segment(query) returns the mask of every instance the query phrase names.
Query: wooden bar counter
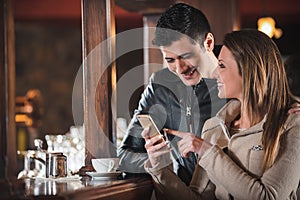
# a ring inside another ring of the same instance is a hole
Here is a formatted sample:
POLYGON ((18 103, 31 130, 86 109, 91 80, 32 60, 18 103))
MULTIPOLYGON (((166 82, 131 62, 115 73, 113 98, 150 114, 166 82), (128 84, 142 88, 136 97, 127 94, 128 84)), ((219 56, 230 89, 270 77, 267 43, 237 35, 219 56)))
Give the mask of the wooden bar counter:
POLYGON ((76 178, 54 179, 39 178, 33 179, 11 180, 0 180, 0 199, 44 199, 70 199, 74 200, 78 199, 80 200, 99 199, 104 200, 111 199, 116 200, 120 199, 125 200, 135 200, 142 199, 144 200, 151 199, 153 188, 151 178, 144 176, 123 179, 101 180, 93 180, 90 178, 76 178))

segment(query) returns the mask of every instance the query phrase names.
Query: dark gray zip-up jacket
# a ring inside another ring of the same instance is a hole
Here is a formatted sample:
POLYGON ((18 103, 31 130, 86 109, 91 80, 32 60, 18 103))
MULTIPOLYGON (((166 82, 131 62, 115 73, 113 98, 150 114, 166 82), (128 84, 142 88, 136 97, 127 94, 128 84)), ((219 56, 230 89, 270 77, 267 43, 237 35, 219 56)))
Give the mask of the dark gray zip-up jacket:
MULTIPOLYGON (((215 79, 202 79, 199 84, 193 87, 184 85, 177 75, 165 68, 155 73, 150 77, 150 82, 144 91, 140 100, 138 108, 135 112, 119 150, 120 165, 120 169, 132 173, 145 173, 144 167, 144 163, 148 157, 144 147, 145 143, 141 135, 143 129, 139 123, 136 116, 139 114, 150 114, 159 129, 165 128, 183 131, 184 132, 192 132, 200 136, 204 122, 215 115, 226 102, 226 100, 222 100, 218 98, 217 84, 215 79)), ((191 153, 189 158, 182 158, 178 152, 177 143, 180 138, 167 135, 174 150, 173 155, 174 160, 173 164, 175 173, 188 185, 191 179, 197 160, 197 156, 191 153)))

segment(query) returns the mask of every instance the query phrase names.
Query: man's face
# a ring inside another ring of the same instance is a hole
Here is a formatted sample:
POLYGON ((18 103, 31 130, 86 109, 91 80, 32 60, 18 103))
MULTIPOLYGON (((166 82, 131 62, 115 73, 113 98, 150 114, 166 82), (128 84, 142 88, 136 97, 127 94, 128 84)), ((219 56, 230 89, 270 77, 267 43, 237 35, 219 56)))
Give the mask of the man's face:
POLYGON ((205 50, 201 48, 198 43, 192 44, 188 37, 183 36, 180 40, 173 42, 168 46, 161 46, 160 48, 162 52, 164 58, 167 63, 169 70, 175 72, 183 82, 186 85, 191 86, 195 85, 199 83, 202 77, 200 71, 201 63, 202 65, 204 60, 203 55, 205 54, 205 50))

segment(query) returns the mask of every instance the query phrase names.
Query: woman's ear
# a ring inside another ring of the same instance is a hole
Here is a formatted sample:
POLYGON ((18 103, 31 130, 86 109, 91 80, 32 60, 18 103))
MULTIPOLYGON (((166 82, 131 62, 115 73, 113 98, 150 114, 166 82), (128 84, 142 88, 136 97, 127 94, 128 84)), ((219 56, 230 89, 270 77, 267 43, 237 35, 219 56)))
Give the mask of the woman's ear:
POLYGON ((205 40, 204 41, 204 46, 207 51, 211 52, 213 50, 214 46, 214 37, 212 33, 208 33, 206 36, 205 40))

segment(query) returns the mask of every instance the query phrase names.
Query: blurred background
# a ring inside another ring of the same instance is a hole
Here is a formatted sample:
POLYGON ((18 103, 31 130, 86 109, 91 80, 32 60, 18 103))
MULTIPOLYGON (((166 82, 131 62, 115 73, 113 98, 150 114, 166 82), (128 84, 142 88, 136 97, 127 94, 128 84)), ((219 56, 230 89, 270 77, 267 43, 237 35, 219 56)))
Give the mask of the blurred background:
MULTIPOLYGON (((20 120, 17 124, 17 134, 18 144, 17 149, 21 150, 32 148, 33 137, 43 138, 48 134, 63 134, 69 132, 74 123, 72 112, 72 94, 74 81, 82 62, 81 6, 81 0, 13 0, 15 24, 16 76, 16 91, 17 101, 22 108, 27 102, 37 106, 34 110, 33 122, 29 122, 20 115, 20 120)), ((277 29, 282 32, 281 36, 272 38, 278 46, 284 58, 300 51, 300 0, 294 0, 203 0, 185 1, 193 5, 204 7, 208 4, 216 9, 210 9, 208 13, 204 11, 211 23, 212 30, 216 35, 218 42, 222 40, 222 34, 219 34, 218 29, 223 19, 223 15, 232 16, 233 28, 258 28, 257 22, 260 17, 270 16, 275 20, 277 29)), ((176 1, 168 0, 162 1, 150 0, 120 0, 115 2, 116 33, 145 26, 145 17, 157 17, 162 11, 176 1)), ((145 81, 145 73, 141 67, 136 71, 135 84, 139 86, 136 91, 129 94, 122 86, 117 86, 118 95, 117 116, 125 127, 129 121, 133 111, 136 106, 145 81)), ((117 73, 117 81, 130 70, 137 66, 142 65, 144 60, 144 54, 142 49, 128 53, 116 59, 117 73)), ((143 41, 143 35, 137 35, 136 41, 143 41)), ((78 121, 76 125, 81 125, 83 121, 83 115, 78 121)), ((83 109, 80 103, 77 109, 83 109)))

